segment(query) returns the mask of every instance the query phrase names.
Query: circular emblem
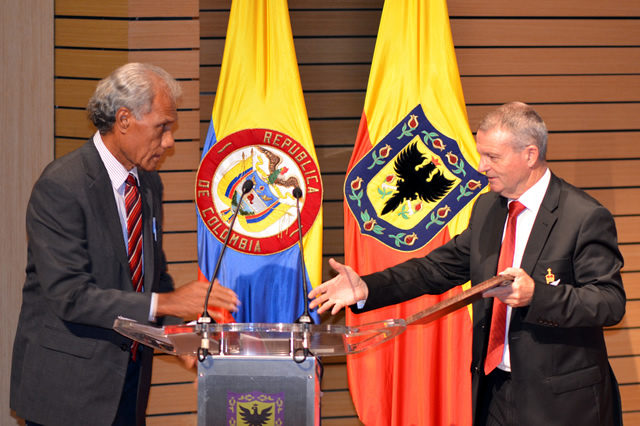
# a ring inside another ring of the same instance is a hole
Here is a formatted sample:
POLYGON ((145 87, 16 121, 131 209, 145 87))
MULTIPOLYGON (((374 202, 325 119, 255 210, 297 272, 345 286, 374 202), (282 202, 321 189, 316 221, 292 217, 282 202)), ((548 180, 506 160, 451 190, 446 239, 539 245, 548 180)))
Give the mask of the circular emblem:
POLYGON ((322 202, 322 184, 319 169, 315 161, 303 145, 281 132, 265 129, 245 129, 232 134, 214 144, 201 161, 196 180, 196 202, 199 214, 209 231, 222 243, 227 238, 230 222, 236 209, 238 214, 228 245, 239 252, 265 255, 285 250, 298 242, 297 201, 293 194, 294 188, 300 188, 303 194, 299 201, 302 233, 306 234, 318 216, 322 202), (248 180, 253 181, 253 189, 242 197, 243 183, 248 180))

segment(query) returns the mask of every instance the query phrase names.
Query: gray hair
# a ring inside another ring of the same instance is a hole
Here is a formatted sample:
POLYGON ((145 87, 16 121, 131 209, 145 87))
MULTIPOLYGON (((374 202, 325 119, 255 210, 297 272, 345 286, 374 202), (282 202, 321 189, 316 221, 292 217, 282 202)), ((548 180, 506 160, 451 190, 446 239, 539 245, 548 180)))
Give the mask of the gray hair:
POLYGON ((164 89, 176 106, 182 95, 181 85, 167 72, 161 68, 150 64, 138 63, 128 63, 115 70, 107 77, 100 81, 94 93, 87 106, 88 117, 101 134, 108 133, 113 127, 118 109, 124 107, 130 110, 134 117, 139 120, 144 115, 151 111, 156 91, 164 89))
POLYGON ((539 161, 545 161, 547 146, 547 139, 548 133, 547 128, 543 120, 533 108, 525 103, 517 102, 513 102, 502 105, 494 111, 488 114, 481 122, 477 130, 486 132, 497 128, 506 131, 512 135, 512 145, 515 150, 519 152, 523 150, 528 146, 533 144, 539 149, 539 161))

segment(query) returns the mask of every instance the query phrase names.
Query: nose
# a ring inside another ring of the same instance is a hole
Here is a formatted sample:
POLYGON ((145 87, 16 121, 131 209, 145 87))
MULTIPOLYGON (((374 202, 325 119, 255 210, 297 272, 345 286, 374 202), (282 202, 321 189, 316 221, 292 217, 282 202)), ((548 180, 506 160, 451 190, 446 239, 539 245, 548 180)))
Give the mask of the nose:
POLYGON ((485 158, 486 157, 481 156, 478 168, 478 171, 481 173, 485 173, 488 171, 487 162, 485 158))
POLYGON ((166 149, 172 148, 174 146, 175 142, 173 135, 173 133, 171 130, 163 133, 162 139, 161 146, 166 149))

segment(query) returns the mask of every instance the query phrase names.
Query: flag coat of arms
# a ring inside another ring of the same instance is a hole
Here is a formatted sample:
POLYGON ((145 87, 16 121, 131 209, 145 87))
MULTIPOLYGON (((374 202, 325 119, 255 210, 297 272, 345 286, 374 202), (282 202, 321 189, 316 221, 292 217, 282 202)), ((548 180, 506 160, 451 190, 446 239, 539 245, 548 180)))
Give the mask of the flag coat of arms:
POLYGON ((303 270, 299 245, 298 208, 303 238, 305 268, 310 289, 321 281, 322 214, 322 184, 301 87, 286 1, 233 0, 231 9, 219 82, 209 128, 195 185, 195 194, 198 213, 198 254, 200 275, 210 281, 225 239, 229 238, 229 249, 225 251, 217 278, 222 284, 234 290, 242 303, 231 322, 291 323, 303 313, 306 300, 303 290, 303 270), (253 181, 253 189, 242 198, 243 183, 248 180, 253 181), (303 194, 298 201, 293 194, 294 188, 300 188, 303 194), (235 210, 238 214, 233 229, 228 229, 235 210))
MULTIPOLYGON (((362 117, 345 182, 345 262, 362 276, 394 265, 412 257, 424 256, 466 228, 474 200, 487 186, 486 178, 477 171, 478 159, 469 125, 451 35, 445 0, 386 1, 381 18, 362 117)), ((462 309, 429 325, 411 326, 400 336, 376 348, 347 358, 349 381, 352 398, 360 419, 367 425, 471 425, 471 310, 462 309)), ((347 312, 347 325, 354 326, 390 318, 405 318, 463 290, 459 288, 439 296, 425 296, 397 305, 358 315, 347 312)))

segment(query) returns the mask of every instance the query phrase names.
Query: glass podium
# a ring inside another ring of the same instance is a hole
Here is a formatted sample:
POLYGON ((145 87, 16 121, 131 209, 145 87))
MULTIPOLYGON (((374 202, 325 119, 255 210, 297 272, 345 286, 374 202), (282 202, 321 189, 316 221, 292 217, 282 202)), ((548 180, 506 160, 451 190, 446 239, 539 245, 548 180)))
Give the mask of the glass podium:
POLYGON ((355 327, 332 325, 246 323, 169 325, 162 327, 147 326, 125 318, 118 318, 114 324, 114 330, 140 343, 169 354, 198 356, 204 335, 208 343, 208 356, 198 363, 198 425, 214 426, 236 424, 319 425, 322 369, 320 357, 356 354, 394 338, 407 328, 403 319, 388 320, 355 327), (262 420, 266 423, 250 423, 262 420))
POLYGON ((207 426, 250 424, 303 425, 320 425, 320 381, 322 377, 320 357, 349 355, 361 353, 398 336, 409 326, 426 324, 482 298, 482 293, 494 287, 512 282, 514 278, 508 275, 499 275, 404 319, 393 319, 356 326, 274 323, 185 324, 156 327, 140 324, 126 318, 118 318, 113 325, 116 331, 134 340, 168 354, 198 356, 202 347, 206 345, 208 355, 198 363, 198 425, 207 426))

